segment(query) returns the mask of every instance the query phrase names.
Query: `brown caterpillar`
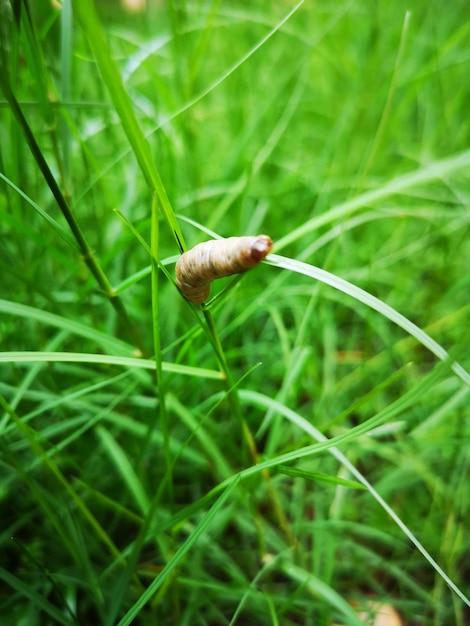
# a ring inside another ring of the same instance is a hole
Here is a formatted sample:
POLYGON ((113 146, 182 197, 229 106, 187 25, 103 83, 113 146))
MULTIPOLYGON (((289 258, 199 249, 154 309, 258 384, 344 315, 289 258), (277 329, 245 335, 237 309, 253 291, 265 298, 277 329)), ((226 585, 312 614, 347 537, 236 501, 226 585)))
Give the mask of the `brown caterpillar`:
POLYGON ((210 283, 214 279, 242 273, 260 263, 270 252, 273 244, 270 238, 265 235, 233 237, 219 240, 212 240, 198 244, 179 258, 176 265, 176 282, 183 296, 189 301, 195 303, 202 303, 206 301, 210 292, 210 283))

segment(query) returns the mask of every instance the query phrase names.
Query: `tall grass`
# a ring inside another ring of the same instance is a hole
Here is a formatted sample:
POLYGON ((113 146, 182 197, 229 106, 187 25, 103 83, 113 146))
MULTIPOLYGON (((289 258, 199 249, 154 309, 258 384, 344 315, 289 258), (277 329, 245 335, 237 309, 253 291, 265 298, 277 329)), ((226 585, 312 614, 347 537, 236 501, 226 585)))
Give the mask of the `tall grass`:
POLYGON ((465 624, 470 620, 468 552, 470 340, 469 272, 470 166, 468 10, 466 4, 358 2, 235 2, 149 3, 143 13, 129 13, 115 3, 63 0, 62 5, 17 0, 1 3, 0 232, 0 455, 0 620, 2 624, 306 624, 361 624, 360 609, 374 613, 369 600, 393 605, 407 625, 465 624), (174 284, 173 265, 181 251, 206 238, 263 233, 274 238, 275 254, 239 280, 223 279, 212 287, 213 298, 202 309, 185 302, 174 284))

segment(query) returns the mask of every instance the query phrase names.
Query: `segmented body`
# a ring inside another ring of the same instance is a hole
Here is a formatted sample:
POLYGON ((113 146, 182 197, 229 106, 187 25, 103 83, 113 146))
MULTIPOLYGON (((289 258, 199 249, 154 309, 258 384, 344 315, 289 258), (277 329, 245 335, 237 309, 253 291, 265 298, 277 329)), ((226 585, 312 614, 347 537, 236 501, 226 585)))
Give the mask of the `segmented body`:
POLYGON ((176 280, 178 287, 185 298, 194 303, 202 303, 206 301, 210 292, 210 282, 215 279, 245 272, 258 264, 268 255, 272 248, 272 241, 268 236, 264 235, 252 236, 234 237, 218 240, 212 240, 198 244, 193 248, 182 255, 176 263, 176 280))

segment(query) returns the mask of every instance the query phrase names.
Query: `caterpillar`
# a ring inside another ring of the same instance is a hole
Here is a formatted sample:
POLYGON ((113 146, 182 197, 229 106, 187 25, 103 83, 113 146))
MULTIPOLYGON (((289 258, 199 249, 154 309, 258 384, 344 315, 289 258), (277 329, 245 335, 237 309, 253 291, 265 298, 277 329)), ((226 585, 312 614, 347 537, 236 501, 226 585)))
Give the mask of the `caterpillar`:
POLYGON ((210 295, 210 283, 215 279, 245 272, 258 264, 268 255, 272 248, 272 240, 266 235, 233 237, 224 239, 207 241, 199 244, 181 255, 176 264, 176 282, 181 293, 189 301, 195 303, 204 303, 210 295))

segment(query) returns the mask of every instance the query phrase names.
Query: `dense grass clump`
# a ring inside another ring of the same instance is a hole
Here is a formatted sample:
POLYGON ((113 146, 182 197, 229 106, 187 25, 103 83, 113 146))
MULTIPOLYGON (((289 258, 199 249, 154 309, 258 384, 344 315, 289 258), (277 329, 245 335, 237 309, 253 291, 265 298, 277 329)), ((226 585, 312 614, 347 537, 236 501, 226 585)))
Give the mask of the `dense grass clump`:
POLYGON ((372 2, 148 2, 137 12, 113 2, 9 0, 0 3, 1 62, 0 141, 0 405, 0 623, 5 624, 327 625, 373 623, 373 614, 387 603, 408 626, 466 625, 470 621, 469 579, 470 307, 470 163, 468 9, 465 1, 400 3, 372 2), (174 264, 181 252, 208 238, 266 233, 274 240, 274 254, 240 279, 224 278, 212 285, 211 299, 203 307, 186 302, 174 284, 174 264))

